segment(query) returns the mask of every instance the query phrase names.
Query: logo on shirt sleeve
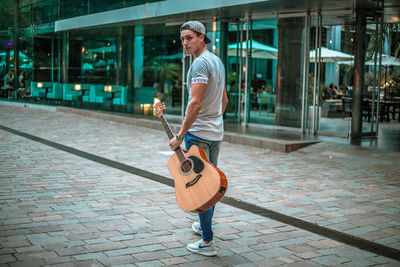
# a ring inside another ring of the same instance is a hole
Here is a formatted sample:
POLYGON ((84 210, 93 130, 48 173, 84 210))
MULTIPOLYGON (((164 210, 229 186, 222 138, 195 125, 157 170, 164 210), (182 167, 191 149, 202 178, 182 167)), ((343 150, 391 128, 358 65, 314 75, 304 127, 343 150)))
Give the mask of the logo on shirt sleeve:
POLYGON ((207 84, 208 82, 208 78, 206 77, 195 77, 197 78, 192 78, 191 83, 194 84, 200 83, 207 84))

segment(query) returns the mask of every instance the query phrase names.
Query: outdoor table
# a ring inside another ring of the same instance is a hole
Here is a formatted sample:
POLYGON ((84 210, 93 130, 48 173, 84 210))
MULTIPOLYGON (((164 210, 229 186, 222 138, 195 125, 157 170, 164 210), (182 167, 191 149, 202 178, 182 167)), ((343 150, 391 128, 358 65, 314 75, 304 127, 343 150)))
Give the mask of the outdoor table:
MULTIPOLYGON (((390 120, 390 114, 392 114, 392 119, 395 119, 396 114, 399 114, 399 123, 400 121, 400 102, 395 101, 381 100, 379 102, 379 118, 382 123, 385 119, 388 123, 390 120)), ((368 100, 368 120, 369 122, 372 115, 372 108, 373 100, 369 99, 368 100)), ((378 101, 376 99, 374 102, 374 112, 376 116, 377 109, 377 105, 378 101)))
POLYGON ((106 87, 104 91, 108 93, 111 93, 111 108, 113 111, 114 107, 113 100, 115 97, 115 93, 121 92, 123 90, 115 90, 110 87, 111 88, 107 87, 106 87))

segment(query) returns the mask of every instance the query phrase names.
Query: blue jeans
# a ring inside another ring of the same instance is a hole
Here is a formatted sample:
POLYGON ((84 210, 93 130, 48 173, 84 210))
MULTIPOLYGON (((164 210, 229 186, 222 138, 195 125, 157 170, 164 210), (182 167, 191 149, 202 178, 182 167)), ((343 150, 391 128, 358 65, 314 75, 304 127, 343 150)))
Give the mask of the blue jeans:
MULTIPOLYGON (((196 136, 190 133, 187 133, 184 138, 185 144, 186 149, 189 150, 192 145, 195 145, 199 147, 203 148, 207 156, 208 160, 216 166, 217 166, 218 159, 221 143, 221 141, 210 141, 196 137, 196 136)), ((212 221, 215 205, 207 210, 198 214, 200 223, 200 227, 202 231, 202 239, 205 241, 213 241, 212 221)))

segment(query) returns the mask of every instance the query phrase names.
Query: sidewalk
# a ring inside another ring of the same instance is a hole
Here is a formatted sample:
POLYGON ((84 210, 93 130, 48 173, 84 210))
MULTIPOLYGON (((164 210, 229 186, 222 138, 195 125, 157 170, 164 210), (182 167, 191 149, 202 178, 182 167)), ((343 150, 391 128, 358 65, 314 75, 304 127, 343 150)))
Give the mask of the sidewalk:
POLYGON ((0 266, 225 266, 332 266, 336 265, 359 266, 399 266, 400 244, 400 153, 327 142, 322 142, 287 153, 223 142, 219 165, 228 177, 229 187, 224 201, 217 205, 215 219, 215 238, 219 255, 213 259, 193 254, 185 249, 186 244, 199 239, 191 230, 191 224, 198 216, 180 210, 176 204, 174 192, 166 165, 170 154, 167 138, 160 125, 159 130, 56 111, 4 105, 0 105, 0 266))

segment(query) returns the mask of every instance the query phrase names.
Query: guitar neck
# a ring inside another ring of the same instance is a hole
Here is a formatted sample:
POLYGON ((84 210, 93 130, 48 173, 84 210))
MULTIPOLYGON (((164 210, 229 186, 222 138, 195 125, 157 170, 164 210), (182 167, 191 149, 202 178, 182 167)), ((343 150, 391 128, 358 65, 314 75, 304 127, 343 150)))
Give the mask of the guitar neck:
MULTIPOLYGON (((167 135, 170 141, 172 139, 175 137, 164 115, 160 115, 162 116, 159 116, 160 120, 167 135)), ((179 161, 182 162, 183 162, 186 158, 180 146, 176 149, 175 153, 177 154, 179 161)))

